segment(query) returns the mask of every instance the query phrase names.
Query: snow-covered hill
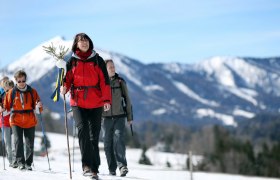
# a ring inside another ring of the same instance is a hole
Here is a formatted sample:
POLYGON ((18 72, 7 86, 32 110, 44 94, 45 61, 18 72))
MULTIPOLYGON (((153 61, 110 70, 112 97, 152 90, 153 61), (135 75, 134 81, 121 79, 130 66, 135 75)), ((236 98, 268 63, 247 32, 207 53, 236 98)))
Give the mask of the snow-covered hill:
MULTIPOLYGON (((257 113, 266 112, 279 112, 280 100, 280 58, 264 58, 216 57, 210 58, 193 65, 173 63, 167 64, 145 64, 139 61, 123 55, 106 50, 96 49, 99 54, 105 59, 112 58, 115 62, 118 73, 122 75, 127 82, 132 100, 134 112, 134 119, 137 121, 149 120, 160 121, 168 121, 188 125, 192 125, 219 124, 237 126, 239 121, 254 117, 257 113)), ((42 46, 46 46, 52 43, 56 46, 63 45, 71 49, 72 41, 67 41, 60 37, 56 37, 41 44, 15 62, 1 70, 1 74, 12 77, 15 71, 19 69, 25 69, 29 75, 28 82, 37 88, 45 106, 54 112, 63 114, 63 107, 61 103, 54 104, 49 97, 53 91, 56 78, 57 70, 54 64, 55 60, 50 56, 44 52, 42 46)))
MULTIPOLYGON (((139 180, 159 180, 157 179, 166 180, 186 180, 190 179, 190 172, 184 169, 184 165, 186 161, 186 155, 180 154, 162 153, 152 150, 147 151, 147 155, 151 160, 154 165, 152 166, 138 164, 141 154, 141 149, 127 149, 127 157, 129 172, 126 177, 120 177, 118 171, 116 176, 109 176, 107 166, 105 155, 101 142, 100 144, 101 165, 99 171, 100 171, 99 175, 101 180, 119 180, 124 179, 139 180), (167 160, 171 164, 171 168, 166 167, 167 160)), ((50 171, 48 164, 47 157, 34 156, 34 162, 33 171, 21 171, 7 166, 7 159, 6 162, 6 170, 4 170, 2 156, 0 162, 0 180, 13 180, 17 179, 26 180, 54 180, 52 179, 63 180, 70 179, 69 165, 66 141, 66 136, 59 134, 49 133, 48 137, 51 143, 51 148, 48 149, 50 162, 50 171)), ((214 173, 194 172, 193 177, 194 180, 268 180, 277 180, 274 178, 264 178, 234 175, 214 173)), ((73 138, 69 137, 71 157, 71 167, 74 172, 72 172, 72 180, 90 179, 87 177, 82 177, 81 158, 77 141, 77 138, 73 144, 73 138), (73 154, 73 146, 74 150, 74 157, 73 154)), ((35 139, 35 146, 37 149, 40 143, 40 139, 35 139)), ((40 135, 41 131, 36 133, 40 135)))

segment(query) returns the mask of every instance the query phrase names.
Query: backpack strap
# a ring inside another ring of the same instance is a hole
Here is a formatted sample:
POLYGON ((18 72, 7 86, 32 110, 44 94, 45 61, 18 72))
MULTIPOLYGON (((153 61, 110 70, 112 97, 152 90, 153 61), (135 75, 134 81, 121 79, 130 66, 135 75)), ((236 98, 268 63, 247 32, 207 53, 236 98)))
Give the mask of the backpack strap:
MULTIPOLYGON (((126 96, 124 94, 122 83, 126 83, 126 81, 122 78, 118 76, 118 78, 120 85, 122 95, 125 105, 125 109, 124 109, 126 114, 127 114, 127 110, 126 109, 127 103, 126 96)), ((132 104, 130 104, 131 113, 131 117, 133 121, 133 113, 132 104)))
MULTIPOLYGON (((80 60, 75 57, 71 57, 69 61, 67 63, 67 67, 66 65, 67 69, 67 72, 73 68, 75 66, 76 66, 78 61, 82 61, 82 60, 80 60)), ((95 56, 96 61, 95 62, 93 58, 91 58, 87 60, 83 60, 83 63, 84 62, 94 62, 95 64, 95 65, 99 66, 99 55, 97 52, 95 56)))
POLYGON ((11 98, 10 108, 14 107, 13 106, 15 95, 16 94, 16 90, 17 90, 15 86, 12 91, 11 98))
MULTIPOLYGON (((30 93, 31 95, 32 104, 32 108, 34 111, 35 107, 34 99, 31 86, 27 85, 27 90, 23 93, 30 93)), ((12 91, 11 98, 10 108, 14 107, 13 106, 16 93, 16 91, 19 91, 15 86, 12 91)))
POLYGON ((71 70, 73 67, 77 65, 77 59, 73 57, 72 56, 68 62, 67 61, 66 70, 67 72, 64 73, 66 73, 71 70))
POLYGON ((29 92, 31 96, 32 103, 32 107, 34 111, 35 109, 35 105, 34 98, 31 86, 27 85, 27 92, 29 92))
POLYGON ((123 87, 122 83, 125 83, 124 79, 118 76, 118 81, 120 85, 120 87, 119 87, 121 91, 122 97, 122 103, 123 109, 126 115, 127 113, 127 108, 126 110, 127 106, 127 102, 126 97, 124 94, 123 88, 122 85, 123 87))
POLYGON ((126 83, 124 79, 118 76, 118 80, 120 84, 121 91, 123 99, 124 98, 125 99, 124 93, 123 90, 122 83, 126 83))

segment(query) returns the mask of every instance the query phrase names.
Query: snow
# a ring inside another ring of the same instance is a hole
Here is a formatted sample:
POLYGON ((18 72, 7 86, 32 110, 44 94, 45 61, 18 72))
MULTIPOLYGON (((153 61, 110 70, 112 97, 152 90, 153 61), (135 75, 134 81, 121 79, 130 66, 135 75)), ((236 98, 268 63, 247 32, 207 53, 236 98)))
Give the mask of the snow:
POLYGON ((125 74, 127 79, 128 80, 129 80, 135 84, 140 87, 144 86, 143 85, 140 79, 138 79, 139 75, 137 75, 135 69, 130 66, 128 65, 130 64, 125 63, 125 57, 119 54, 113 53, 110 54, 110 55, 113 60, 116 67, 116 72, 121 74, 125 74))
POLYGON ((239 109, 235 109, 233 112, 233 115, 237 116, 241 116, 245 117, 249 119, 253 118, 255 115, 254 113, 239 109))
POLYGON ((172 73, 181 74, 182 74, 191 68, 190 67, 190 66, 185 64, 175 63, 168 63, 163 65, 163 69, 172 73))
POLYGON ((61 116, 60 114, 55 112, 51 112, 51 117, 56 120, 60 120, 61 116))
POLYGON ((157 109, 153 111, 152 112, 153 115, 161 115, 167 112, 168 111, 164 108, 160 108, 158 109, 157 109))
POLYGON ((168 102, 172 105, 176 105, 177 103, 175 99, 172 99, 168 102))
POLYGON ((226 90, 242 99, 243 99, 251 103, 255 106, 259 105, 258 104, 257 100, 249 93, 251 92, 247 93, 249 92, 245 90, 244 92, 242 89, 236 88, 226 88, 226 90))
MULTIPOLYGON (((99 177, 103 180, 119 180, 123 179, 140 180, 138 179, 147 180, 159 180, 157 179, 166 180, 186 180, 190 179, 190 175, 189 171, 184 170, 184 164, 187 156, 182 154, 174 154, 154 151, 153 149, 149 149, 146 154, 151 160, 154 165, 151 166, 138 164, 142 150, 138 149, 127 149, 127 157, 129 172, 126 177, 120 177, 118 171, 116 176, 109 176, 108 174, 107 165, 102 143, 100 143, 100 147, 101 163, 99 177), (167 168, 165 165, 167 160, 171 163, 171 168, 167 168)), ((33 171, 22 171, 8 167, 6 159, 6 170, 3 170, 3 163, 0 163, 0 180, 12 180, 16 179, 27 180, 50 180, 54 179, 61 180, 65 180, 70 179, 69 167, 66 140, 66 136, 64 135, 52 133, 48 133, 48 137, 51 142, 51 148, 49 149, 49 155, 51 171, 49 169, 47 157, 42 157, 34 156, 34 166, 33 171)), ((272 180, 277 180, 272 178, 264 178, 225 174, 215 173, 193 172, 193 180, 272 180)), ((87 177, 83 177, 82 174, 79 148, 77 138, 75 141, 74 165, 72 164, 73 160, 73 138, 69 135, 69 139, 71 158, 72 175, 72 180, 90 179, 87 177)), ((40 139, 35 139, 35 147, 37 150, 40 139)), ((41 132, 37 132, 36 135, 41 134, 41 132)))
POLYGON ((194 65, 194 70, 201 72, 206 71, 207 77, 210 81, 217 80, 220 84, 229 88, 243 88, 236 85, 235 78, 240 78, 244 83, 245 81, 246 86, 253 89, 257 87, 266 87, 262 89, 268 93, 273 93, 279 96, 280 94, 279 88, 280 84, 280 75, 279 70, 264 66, 253 61, 246 60, 236 57, 230 57, 216 56, 218 57, 213 57, 200 62, 194 65), (274 82, 272 86, 271 87, 271 82, 274 82))
MULTIPOLYGON (((261 86, 270 87, 264 85, 269 84, 267 79, 264 77, 267 77, 266 71, 254 65, 249 63, 242 59, 234 57, 214 57, 204 61, 198 64, 194 67, 198 70, 202 70, 207 72, 209 76, 214 76, 221 85, 228 91, 238 97, 247 101, 251 103, 255 106, 258 106, 258 101, 254 98, 258 95, 256 91, 246 88, 238 87, 235 82, 235 76, 237 75, 243 79, 249 87, 253 88, 258 85, 261 86)), ((275 80, 279 75, 272 74, 275 80)), ((272 90, 266 89, 267 92, 272 90)))
MULTIPOLYGON (((43 46, 47 46, 52 45, 59 50, 59 46, 64 46, 66 50, 68 48, 68 52, 70 52, 73 40, 64 40, 64 38, 60 36, 57 36, 47 41, 42 43, 23 56, 18 60, 14 62, 7 66, 8 76, 13 80, 13 73, 17 71, 22 69, 28 72, 28 82, 29 84, 39 79, 43 76, 47 74, 51 69, 56 68, 55 65, 56 60, 50 55, 45 52, 43 46)), ((109 59, 113 59, 115 63, 117 70, 121 70, 122 73, 127 75, 128 79, 132 82, 141 87, 142 85, 141 81, 134 77, 138 77, 134 70, 125 63, 124 62, 125 56, 97 48, 94 48, 96 51, 104 60, 109 59)))
POLYGON ((144 90, 147 91, 156 91, 156 90, 160 91, 164 91, 164 88, 162 86, 154 84, 155 85, 149 85, 144 87, 144 90))
POLYGON ((64 41, 62 37, 57 36, 48 41, 41 44, 26 54, 17 61, 13 63, 10 64, 7 68, 8 71, 13 73, 17 71, 22 69, 28 72, 28 83, 31 83, 39 79, 49 71, 53 68, 55 67, 55 61, 56 61, 52 56, 48 54, 44 51, 43 46, 47 46, 51 45, 51 43, 56 47, 61 46, 65 46, 65 47, 70 49, 72 41, 64 41), (37 68, 40 67, 42 68, 37 68))
POLYGON ((173 80, 173 84, 182 92, 187 95, 191 98, 196 100, 202 103, 203 104, 210 105, 208 106, 216 107, 220 105, 218 103, 214 101, 210 101, 201 97, 197 94, 184 84, 184 83, 173 80))
POLYGON ((233 116, 231 116, 226 114, 218 113, 211 109, 199 108, 201 109, 197 109, 196 112, 199 118, 200 117, 205 117, 209 116, 210 117, 214 117, 222 121, 224 124, 225 125, 237 126, 237 124, 234 119, 233 116))
POLYGON ((206 60, 195 66, 198 70, 202 70, 206 71, 209 75, 213 75, 217 80, 221 84, 225 86, 231 87, 235 87, 236 86, 235 82, 234 77, 231 70, 227 67, 225 63, 228 61, 232 60, 232 58, 228 57, 213 57, 213 58, 206 60))

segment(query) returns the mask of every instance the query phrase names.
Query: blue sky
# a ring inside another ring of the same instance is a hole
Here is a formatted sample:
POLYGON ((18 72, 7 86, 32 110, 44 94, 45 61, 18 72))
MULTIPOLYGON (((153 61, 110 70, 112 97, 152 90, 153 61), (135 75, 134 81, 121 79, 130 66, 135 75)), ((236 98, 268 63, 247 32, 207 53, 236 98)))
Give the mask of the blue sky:
POLYGON ((96 47, 124 54, 145 63, 158 62, 178 62, 191 64, 213 56, 238 56, 271 57, 280 55, 280 0, 172 0, 120 0, 116 1, 108 0, 83 0, 77 1, 69 0, 65 1, 59 0, 26 0, 22 1, 2 0, 0 8, 0 26, 1 32, 0 55, 0 68, 16 60, 36 46, 58 35, 62 36, 71 41, 76 33, 85 32, 91 37, 96 47))

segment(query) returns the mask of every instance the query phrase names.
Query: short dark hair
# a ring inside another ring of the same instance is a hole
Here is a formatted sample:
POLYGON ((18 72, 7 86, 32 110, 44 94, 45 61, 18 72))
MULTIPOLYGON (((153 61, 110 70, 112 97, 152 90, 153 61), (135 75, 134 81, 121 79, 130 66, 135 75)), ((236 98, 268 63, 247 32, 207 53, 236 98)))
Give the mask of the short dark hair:
POLYGON ((77 49, 77 44, 80 39, 87 39, 89 42, 89 50, 93 50, 94 46, 93 47, 93 43, 92 41, 88 35, 84 33, 79 33, 75 35, 74 40, 72 47, 72 52, 75 52, 77 49))
POLYGON ((16 80, 21 77, 25 77, 25 79, 27 79, 27 75, 25 71, 21 70, 17 71, 14 75, 15 80, 16 80))

